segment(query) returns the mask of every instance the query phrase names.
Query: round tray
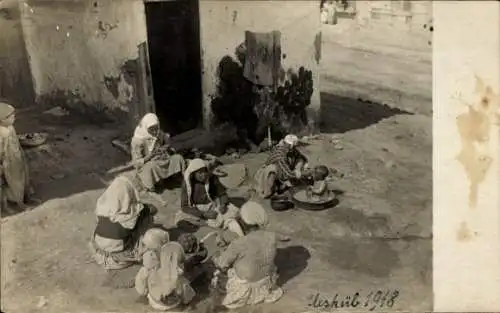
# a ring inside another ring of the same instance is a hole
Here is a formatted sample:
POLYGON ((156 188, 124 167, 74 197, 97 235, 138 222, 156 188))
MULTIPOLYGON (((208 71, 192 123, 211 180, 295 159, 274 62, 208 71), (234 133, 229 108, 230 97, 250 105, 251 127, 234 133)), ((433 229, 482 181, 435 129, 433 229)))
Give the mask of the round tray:
POLYGON ((293 202, 295 203, 296 207, 306 210, 313 211, 319 211, 329 209, 335 206, 337 202, 336 196, 333 192, 329 198, 322 201, 307 201, 305 195, 306 192, 305 189, 300 189, 292 192, 292 196, 291 197, 293 202))
POLYGON ((36 147, 42 145, 47 141, 48 135, 47 133, 25 133, 27 134, 22 134, 18 135, 19 141, 22 147, 36 147))

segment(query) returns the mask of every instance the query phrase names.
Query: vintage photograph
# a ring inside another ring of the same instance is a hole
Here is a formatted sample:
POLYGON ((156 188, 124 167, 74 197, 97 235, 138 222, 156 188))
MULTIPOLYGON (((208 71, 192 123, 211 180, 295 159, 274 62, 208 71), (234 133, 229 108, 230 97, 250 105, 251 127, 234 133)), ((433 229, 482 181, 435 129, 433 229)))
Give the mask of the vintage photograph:
POLYGON ((432 58, 433 10, 431 1, 75 0, 0 0, 0 197, 1 219, 1 312, 298 312, 431 311, 433 307, 432 226, 432 58))

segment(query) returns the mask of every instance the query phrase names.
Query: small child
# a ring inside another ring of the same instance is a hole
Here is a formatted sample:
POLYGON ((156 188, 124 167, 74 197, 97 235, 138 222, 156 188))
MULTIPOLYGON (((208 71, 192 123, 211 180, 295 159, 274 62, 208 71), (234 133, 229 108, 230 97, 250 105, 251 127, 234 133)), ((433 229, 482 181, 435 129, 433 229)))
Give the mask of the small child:
POLYGON ((329 175, 329 169, 323 165, 317 166, 313 169, 312 177, 314 181, 313 185, 308 188, 308 197, 312 198, 312 199, 317 201, 322 200, 329 195, 329 191, 328 186, 326 180, 329 175))
POLYGON ((29 205, 37 203, 30 198, 34 193, 29 184, 29 175, 28 164, 24 153, 15 130, 14 125, 16 119, 15 108, 7 103, 0 102, 0 194, 0 207, 4 209, 9 201, 20 208, 24 208, 29 205))
POLYGON ((144 267, 153 269, 157 264, 159 267, 159 257, 158 255, 160 248, 170 240, 168 232, 162 229, 158 228, 152 228, 147 230, 140 242, 139 257, 142 261, 144 267))

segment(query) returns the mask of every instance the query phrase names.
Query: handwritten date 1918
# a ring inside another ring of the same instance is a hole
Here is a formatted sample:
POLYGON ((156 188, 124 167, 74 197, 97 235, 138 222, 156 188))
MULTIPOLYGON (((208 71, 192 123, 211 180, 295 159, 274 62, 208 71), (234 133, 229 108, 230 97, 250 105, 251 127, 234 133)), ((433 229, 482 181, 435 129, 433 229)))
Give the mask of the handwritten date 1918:
POLYGON ((370 311, 373 311, 377 309, 393 308, 400 294, 398 290, 377 290, 379 291, 366 292, 368 293, 357 292, 351 295, 342 295, 337 293, 329 296, 317 293, 309 297, 310 301, 308 306, 322 310, 333 310, 347 308, 359 308, 366 309, 370 311))

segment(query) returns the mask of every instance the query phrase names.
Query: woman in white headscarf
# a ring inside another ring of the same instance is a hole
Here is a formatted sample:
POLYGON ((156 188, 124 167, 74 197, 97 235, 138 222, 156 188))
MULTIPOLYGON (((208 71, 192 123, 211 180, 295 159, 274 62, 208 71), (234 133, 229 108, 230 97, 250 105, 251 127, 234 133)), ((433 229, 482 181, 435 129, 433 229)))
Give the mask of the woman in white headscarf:
POLYGON ((160 124, 157 115, 148 112, 141 120, 139 124, 134 131, 134 135, 131 141, 131 150, 132 160, 137 168, 142 166, 147 163, 154 163, 157 168, 157 174, 162 178, 159 180, 164 180, 181 173, 186 169, 186 162, 183 156, 177 153, 168 146, 170 135, 163 132, 160 128, 160 124), (160 148, 165 148, 169 148, 164 150, 160 154, 156 155, 160 148))
POLYGON ((205 161, 201 159, 192 159, 184 173, 184 178, 181 189, 181 209, 176 215, 176 222, 180 227, 181 222, 185 222, 199 226, 208 226, 214 228, 220 228, 229 230, 235 233, 239 236, 243 236, 243 232, 238 222, 239 209, 229 202, 226 189, 219 180, 217 176, 211 174, 205 161))
POLYGON ((96 205, 97 224, 90 243, 91 252, 97 264, 101 265, 105 270, 112 270, 123 269, 139 262, 142 254, 141 238, 144 234, 153 224, 157 209, 150 205, 149 194, 153 192, 152 188, 157 183, 158 177, 153 166, 148 166, 133 172, 123 174, 115 178, 99 198, 96 205))
POLYGON ((264 165, 256 172, 255 176, 256 188, 259 195, 263 198, 267 198, 278 192, 285 187, 289 187, 292 185, 291 181, 302 178, 302 171, 307 162, 307 158, 296 148, 299 142, 298 136, 290 134, 284 137, 272 150, 264 165))
POLYGON ((246 235, 231 242, 227 249, 218 257, 214 257, 214 262, 218 269, 214 278, 213 284, 221 291, 225 293, 222 303, 226 308, 233 309, 249 305, 253 305, 261 303, 271 303, 279 300, 283 294, 283 290, 276 284, 277 278, 277 270, 274 261, 277 251, 277 242, 279 236, 272 232, 264 230, 268 223, 268 217, 264 209, 258 202, 248 201, 241 208, 241 219, 244 223, 246 235))

